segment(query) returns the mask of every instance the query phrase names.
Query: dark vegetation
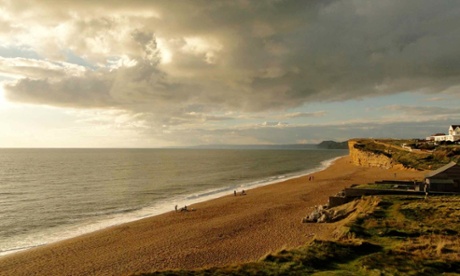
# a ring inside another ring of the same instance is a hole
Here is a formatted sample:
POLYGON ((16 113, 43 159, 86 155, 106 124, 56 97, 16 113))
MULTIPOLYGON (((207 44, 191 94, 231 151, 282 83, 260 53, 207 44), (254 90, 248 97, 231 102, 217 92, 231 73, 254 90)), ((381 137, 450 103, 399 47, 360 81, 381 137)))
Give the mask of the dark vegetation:
POLYGON ((327 149, 348 149, 348 141, 341 142, 329 141, 322 141, 322 142, 318 144, 318 148, 327 149))
POLYGON ((460 242, 458 237, 460 232, 460 196, 430 197, 426 200, 421 197, 404 197, 386 196, 384 197, 368 197, 360 200, 356 213, 347 219, 336 240, 326 241, 316 240, 302 247, 270 254, 258 261, 240 265, 189 271, 184 270, 156 272, 140 275, 442 275, 458 275, 460 271, 460 242))

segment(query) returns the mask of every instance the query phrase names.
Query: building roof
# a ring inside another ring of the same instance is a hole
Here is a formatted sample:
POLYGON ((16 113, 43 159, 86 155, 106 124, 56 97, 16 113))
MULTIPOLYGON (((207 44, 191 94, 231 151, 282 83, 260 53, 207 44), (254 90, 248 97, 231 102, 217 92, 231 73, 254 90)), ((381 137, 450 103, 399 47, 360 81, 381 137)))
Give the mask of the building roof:
POLYGON ((460 165, 454 162, 452 162, 440 168, 429 173, 424 177, 428 178, 445 178, 460 179, 460 165))
POLYGON ((452 128, 455 129, 460 127, 460 125, 451 125, 452 128))

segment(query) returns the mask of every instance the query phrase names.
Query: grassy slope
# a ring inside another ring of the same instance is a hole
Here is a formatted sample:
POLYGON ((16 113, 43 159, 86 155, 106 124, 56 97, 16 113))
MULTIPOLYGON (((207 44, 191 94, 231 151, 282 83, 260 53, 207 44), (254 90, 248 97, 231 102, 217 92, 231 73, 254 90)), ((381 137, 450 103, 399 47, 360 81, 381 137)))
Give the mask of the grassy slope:
POLYGON ((359 139, 355 147, 361 150, 371 152, 375 154, 379 154, 384 155, 403 165, 408 168, 414 168, 420 170, 436 169, 452 161, 459 162, 460 158, 460 148, 458 145, 446 146, 438 146, 435 150, 429 151, 415 151, 411 152, 402 148, 401 145, 409 142, 404 140, 385 140, 363 139, 359 139))
POLYGON ((341 232, 337 232, 338 240, 330 241, 321 241, 317 240, 303 247, 283 251, 269 255, 257 262, 248 263, 236 266, 189 271, 169 271, 150 273, 141 275, 440 275, 460 275, 460 249, 460 196, 440 197, 432 197, 425 200, 419 197, 394 197, 368 197, 361 199, 359 203, 354 202, 343 205, 341 209, 352 208, 357 210, 342 222, 341 232))

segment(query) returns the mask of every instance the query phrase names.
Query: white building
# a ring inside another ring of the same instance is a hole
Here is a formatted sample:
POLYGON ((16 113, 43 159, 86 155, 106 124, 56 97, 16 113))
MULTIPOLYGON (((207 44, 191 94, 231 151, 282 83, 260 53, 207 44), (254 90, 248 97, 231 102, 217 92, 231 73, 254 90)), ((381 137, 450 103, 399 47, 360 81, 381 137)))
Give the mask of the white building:
POLYGON ((447 141, 455 142, 460 140, 460 125, 450 125, 449 130, 447 135, 443 134, 435 134, 431 136, 427 137, 427 140, 432 140, 436 142, 447 141))
POLYGON ((449 128, 449 140, 447 141, 456 141, 460 140, 460 125, 451 125, 449 128))

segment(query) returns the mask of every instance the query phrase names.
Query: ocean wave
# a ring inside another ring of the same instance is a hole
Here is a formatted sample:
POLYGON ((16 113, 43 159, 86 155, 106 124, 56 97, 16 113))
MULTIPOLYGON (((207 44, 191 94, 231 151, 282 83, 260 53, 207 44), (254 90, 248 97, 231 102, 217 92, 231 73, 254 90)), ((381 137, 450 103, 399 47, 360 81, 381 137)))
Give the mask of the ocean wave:
POLYGON ((193 200, 195 199, 219 194, 223 192, 228 192, 234 190, 230 187, 225 187, 223 188, 213 189, 190 195, 185 198, 187 200, 193 200))

